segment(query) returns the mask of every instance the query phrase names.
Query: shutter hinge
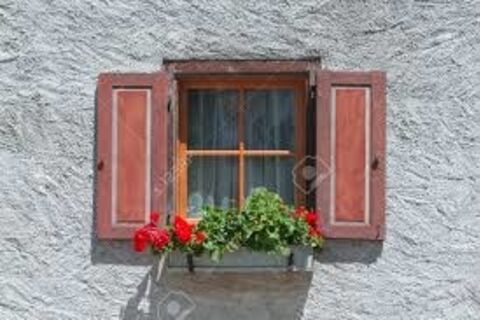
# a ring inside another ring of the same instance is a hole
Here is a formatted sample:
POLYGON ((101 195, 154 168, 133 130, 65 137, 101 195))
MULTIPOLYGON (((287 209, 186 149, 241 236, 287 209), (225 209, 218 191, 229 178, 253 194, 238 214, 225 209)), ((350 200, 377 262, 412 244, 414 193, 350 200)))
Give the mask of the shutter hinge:
POLYGON ((309 93, 309 98, 310 100, 314 100, 316 97, 316 86, 314 85, 315 86, 310 86, 309 93))
POLYGON ((171 105, 172 101, 173 100, 169 99, 167 105, 167 111, 170 112, 171 110, 171 105))

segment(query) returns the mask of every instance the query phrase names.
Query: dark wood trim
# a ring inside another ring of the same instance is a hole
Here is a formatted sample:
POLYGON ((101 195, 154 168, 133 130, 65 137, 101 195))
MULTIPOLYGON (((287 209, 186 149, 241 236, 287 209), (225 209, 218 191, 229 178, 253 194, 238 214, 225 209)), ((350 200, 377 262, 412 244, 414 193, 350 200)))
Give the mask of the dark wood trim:
POLYGON ((386 193, 386 73, 377 71, 372 73, 372 134, 371 151, 372 153, 370 157, 371 161, 371 199, 372 223, 375 227, 376 231, 376 239, 381 240, 385 239, 386 232, 385 227, 386 193))
POLYGON ((163 72, 157 73, 152 83, 152 101, 151 154, 151 205, 152 211, 157 211, 162 215, 160 220, 162 224, 166 223, 166 218, 168 214, 168 197, 169 187, 171 183, 171 178, 168 165, 168 101, 169 79, 167 74, 163 72))
POLYGON ((95 210, 96 222, 96 233, 98 238, 103 239, 108 239, 112 233, 111 216, 111 195, 112 165, 111 161, 112 129, 112 76, 108 74, 100 74, 97 85, 97 120, 96 155, 97 159, 96 184, 95 197, 96 195, 96 206, 95 210))
POLYGON ((240 208, 243 207, 245 200, 245 193, 246 179, 245 175, 246 171, 245 150, 245 109, 246 107, 245 90, 242 86, 239 91, 239 99, 237 109, 237 121, 238 135, 237 133, 239 150, 238 159, 238 196, 237 203, 240 208))
POLYGON ((330 72, 317 72, 316 101, 316 148, 315 165, 317 169, 317 175, 328 174, 318 181, 318 183, 314 182, 309 189, 310 192, 315 192, 316 198, 316 209, 319 213, 318 217, 325 236, 329 236, 331 233, 329 222, 331 183, 330 175, 332 166, 331 161, 331 153, 330 146, 331 138, 330 121, 331 117, 330 98, 330 72))
POLYGON ((240 74, 232 75, 217 74, 215 75, 190 75, 179 79, 183 86, 192 89, 203 89, 207 88, 224 89, 251 89, 274 88, 290 88, 293 86, 305 85, 306 81, 306 75, 298 74, 291 74, 249 75, 238 75, 240 74))
POLYGON ((181 60, 164 60, 164 67, 166 71, 177 76, 197 74, 273 74, 286 73, 290 74, 295 73, 312 73, 321 69, 321 59, 318 57, 310 57, 312 58, 290 59, 264 60, 260 59, 244 60, 181 60))

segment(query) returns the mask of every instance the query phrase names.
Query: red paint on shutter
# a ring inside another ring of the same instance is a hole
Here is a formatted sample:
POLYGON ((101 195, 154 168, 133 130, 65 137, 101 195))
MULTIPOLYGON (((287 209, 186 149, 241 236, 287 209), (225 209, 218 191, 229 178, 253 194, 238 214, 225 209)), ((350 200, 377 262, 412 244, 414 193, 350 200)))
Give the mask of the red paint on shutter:
POLYGON ((335 117, 336 121, 335 132, 335 174, 336 178, 335 189, 335 208, 337 221, 355 221, 360 222, 364 220, 365 212, 365 118, 365 103, 366 93, 364 89, 348 88, 339 88, 335 90, 335 117))
POLYGON ((101 74, 98 81, 97 112, 97 155, 96 198, 96 220, 97 236, 102 239, 123 239, 131 237, 135 229, 147 222, 150 211, 166 212, 166 188, 161 192, 155 192, 154 184, 167 174, 167 100, 168 81, 165 73, 154 74, 101 74))
POLYGON ((329 168, 329 175, 319 183, 316 192, 317 208, 322 214, 320 218, 327 238, 343 238, 380 240, 384 238, 385 228, 385 74, 381 72, 344 72, 318 71, 317 79, 317 163, 329 168))
POLYGON ((117 129, 118 142, 116 171, 118 178, 116 183, 117 191, 117 219, 119 223, 142 223, 145 219, 145 214, 149 209, 146 204, 146 199, 149 195, 146 187, 148 166, 146 162, 148 150, 147 141, 147 119, 149 104, 148 98, 149 94, 149 90, 121 90, 115 90, 117 105, 117 112, 118 116, 116 125, 117 129))

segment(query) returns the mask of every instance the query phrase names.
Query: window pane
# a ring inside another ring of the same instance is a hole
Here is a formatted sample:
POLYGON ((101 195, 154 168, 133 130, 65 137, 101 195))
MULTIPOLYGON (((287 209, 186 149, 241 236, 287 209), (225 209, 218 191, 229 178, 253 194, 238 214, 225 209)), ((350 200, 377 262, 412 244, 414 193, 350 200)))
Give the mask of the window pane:
POLYGON ((292 176, 292 171, 295 164, 295 159, 291 157, 246 157, 246 189, 247 187, 246 194, 249 195, 253 189, 260 187, 264 187, 270 190, 278 193, 287 204, 294 205, 294 188, 292 176))
POLYGON ((188 90, 188 149, 235 149, 237 146, 237 113, 238 93, 233 90, 188 90))
POLYGON ((293 90, 287 89, 279 90, 248 90, 245 95, 246 111, 245 115, 246 125, 246 149, 276 149, 293 150, 295 138, 294 94, 293 90))
POLYGON ((212 205, 224 207, 228 207, 236 204, 237 188, 238 181, 237 176, 238 175, 237 168, 238 158, 234 157, 192 157, 191 161, 188 168, 188 217, 200 217, 202 208, 207 205, 212 205))

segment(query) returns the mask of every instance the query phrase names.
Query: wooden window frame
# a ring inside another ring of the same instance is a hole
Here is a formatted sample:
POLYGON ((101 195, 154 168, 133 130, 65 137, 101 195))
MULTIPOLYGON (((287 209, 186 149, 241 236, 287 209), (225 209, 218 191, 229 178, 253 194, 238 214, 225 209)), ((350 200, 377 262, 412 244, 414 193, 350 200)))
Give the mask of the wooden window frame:
POLYGON ((247 74, 245 75, 259 74, 273 76, 280 74, 303 74, 309 76, 309 83, 311 86, 315 85, 315 80, 316 72, 321 69, 321 61, 320 57, 307 57, 295 59, 260 59, 238 60, 218 60, 196 59, 191 60, 173 59, 165 59, 163 62, 163 67, 168 73, 174 77, 179 77, 193 75, 209 75, 216 74, 223 75, 230 74, 236 75, 247 74))
MULTIPOLYGON (((176 141, 176 152, 175 163, 178 176, 175 186, 175 207, 177 214, 194 223, 198 222, 201 218, 191 218, 187 217, 188 200, 188 156, 231 156, 238 157, 238 187, 236 199, 240 207, 244 204, 245 196, 245 158, 251 156, 277 156, 294 157, 297 164, 306 156, 306 134, 305 130, 308 87, 308 76, 304 74, 280 74, 246 75, 197 75, 182 77, 178 82, 178 90, 179 102, 178 133, 176 141), (244 146, 244 91, 249 90, 274 89, 287 89, 294 89, 295 95, 295 151, 279 150, 246 150, 244 146), (190 89, 231 89, 240 92, 237 108, 238 142, 237 149, 224 150, 220 149, 214 150, 187 150, 188 129, 187 94, 190 89)), ((305 204, 305 195, 295 187, 295 205, 305 204)), ((304 185, 306 181, 300 180, 300 184, 304 185)))

